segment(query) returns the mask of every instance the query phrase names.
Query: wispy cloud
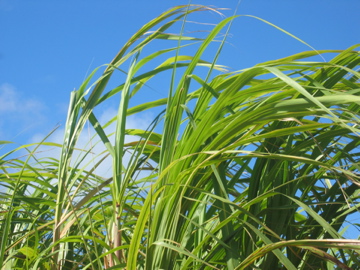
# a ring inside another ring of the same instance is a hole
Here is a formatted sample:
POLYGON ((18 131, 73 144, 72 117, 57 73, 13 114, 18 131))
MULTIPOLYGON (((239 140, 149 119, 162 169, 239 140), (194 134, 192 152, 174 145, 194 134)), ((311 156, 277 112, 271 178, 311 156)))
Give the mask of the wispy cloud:
MULTIPOLYGON (((94 136, 95 132, 91 126, 87 124, 80 136, 76 145, 76 149, 86 150, 84 151, 75 151, 74 156, 74 163, 78 155, 81 160, 80 156, 84 155, 86 151, 91 149, 91 151, 82 162, 83 166, 89 169, 97 163, 103 156, 106 149, 104 145, 97 136, 94 136)), ((129 129, 147 129, 153 119, 153 115, 149 114, 143 114, 141 115, 132 115, 128 117, 126 127, 129 129)), ((61 149, 57 147, 47 146, 41 146, 36 154, 36 158, 52 158, 59 159, 60 155, 61 149)), ((112 164, 111 157, 108 157, 95 171, 96 174, 106 178, 112 176, 112 164)), ((99 120, 102 125, 106 123, 114 117, 117 113, 116 109, 110 107, 101 113, 98 117, 99 120)), ((62 144, 64 137, 64 127, 61 127, 54 132, 46 141, 55 143, 62 144)), ((42 132, 34 135, 30 138, 30 143, 39 143, 45 138, 47 134, 42 132)), ((116 128, 115 122, 106 129, 106 134, 112 134, 116 128)), ((136 140, 136 136, 126 136, 125 141, 130 142, 136 140)), ((124 164, 128 163, 130 158, 130 154, 126 153, 123 160, 124 164)), ((114 144, 114 136, 110 136, 110 141, 114 144)))
POLYGON ((33 113, 37 113, 43 109, 44 109, 44 105, 39 101, 35 99, 28 99, 21 96, 11 84, 6 83, 1 85, 0 86, 0 112, 4 113, 23 114, 33 113))
POLYGON ((25 96, 20 92, 12 85, 8 83, 4 83, 0 85, 0 137, 3 139, 11 139, 18 134, 27 129, 40 125, 45 122, 46 118, 45 112, 47 108, 41 101, 34 98, 29 98, 25 96))
POLYGON ((5 111, 11 112, 16 110, 17 94, 15 91, 15 88, 11 85, 7 83, 3 83, 5 84, 0 85, 0 112, 7 112, 5 111))

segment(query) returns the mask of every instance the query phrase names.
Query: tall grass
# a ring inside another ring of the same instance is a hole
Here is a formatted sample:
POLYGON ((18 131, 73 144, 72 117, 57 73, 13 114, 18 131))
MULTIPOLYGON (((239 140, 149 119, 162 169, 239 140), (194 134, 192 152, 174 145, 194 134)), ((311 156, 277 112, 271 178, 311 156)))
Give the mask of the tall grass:
POLYGON ((224 18, 204 38, 184 36, 184 23, 192 13, 217 10, 202 6, 178 6, 162 14, 145 25, 133 35, 102 73, 98 68, 71 94, 63 141, 61 145, 44 141, 34 145, 25 145, 0 156, 1 186, 8 190, 1 194, 0 215, 0 264, 3 269, 315 269, 358 269, 360 241, 355 238, 360 226, 350 218, 359 214, 359 129, 360 91, 358 66, 360 61, 357 45, 345 50, 307 51, 230 73, 216 62, 227 39, 220 32, 228 33, 230 24, 239 16, 224 18), (160 112, 147 129, 128 129, 126 123, 130 115, 149 113, 160 112), (121 99, 115 116, 104 125, 100 123, 95 109, 113 99, 121 99), (167 78, 169 82, 167 98, 155 100, 148 93, 150 80, 167 78), (103 152, 93 155, 94 146, 79 148, 87 122, 94 130, 92 141, 103 146, 103 152), (145 55, 142 51, 158 39, 175 40, 170 46, 145 55), (39 150, 45 146, 61 148, 60 158, 38 156, 39 150), (216 39, 219 48, 210 61, 203 60, 204 53, 216 39), (328 62, 311 62, 311 56, 327 53, 337 54, 328 62), (96 169, 111 164, 112 176, 98 175, 96 169), (149 96, 149 101, 131 107, 139 94, 149 96), (112 73, 124 73, 124 80, 112 82, 112 73), (182 55, 182 48, 193 46, 193 56, 182 55), (166 32, 177 24, 181 25, 179 35, 166 32), (26 158, 12 158, 26 151, 26 158), (343 233, 350 227, 351 240, 343 233), (106 128, 112 124, 116 127, 109 133, 106 128), (149 64, 158 67, 146 69, 149 64), (199 67, 208 69, 205 74, 199 67))

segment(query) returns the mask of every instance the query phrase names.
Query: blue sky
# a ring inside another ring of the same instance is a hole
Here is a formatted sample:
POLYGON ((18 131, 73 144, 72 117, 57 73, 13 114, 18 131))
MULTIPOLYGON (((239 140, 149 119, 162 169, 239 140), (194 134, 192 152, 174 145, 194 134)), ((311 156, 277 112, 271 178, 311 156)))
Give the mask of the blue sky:
MULTIPOLYGON (((34 1, 16 0, 0 0, 0 140, 10 140, 19 144, 30 142, 46 134, 58 124, 64 124, 70 92, 79 86, 89 71, 103 64, 109 63, 114 56, 131 35, 147 22, 162 12, 175 5, 187 4, 187 1, 108 0, 104 1, 94 0, 60 1, 38 0, 34 1)), ((354 0, 335 1, 331 0, 294 1, 276 0, 269 1, 261 0, 242 0, 237 14, 248 14, 263 18, 281 27, 307 42, 316 49, 343 49, 360 42, 360 26, 358 13, 360 9, 360 1, 354 0)), ((261 62, 282 57, 308 49, 306 46, 273 28, 255 19, 247 17, 240 17, 235 22, 231 31, 231 36, 218 63, 229 66, 234 70, 245 68, 261 62)), ((232 15, 238 2, 234 0, 224 1, 199 0, 192 3, 231 8, 223 13, 228 16, 232 15)), ((199 21, 215 23, 222 19, 214 13, 202 13, 192 18, 199 21)))

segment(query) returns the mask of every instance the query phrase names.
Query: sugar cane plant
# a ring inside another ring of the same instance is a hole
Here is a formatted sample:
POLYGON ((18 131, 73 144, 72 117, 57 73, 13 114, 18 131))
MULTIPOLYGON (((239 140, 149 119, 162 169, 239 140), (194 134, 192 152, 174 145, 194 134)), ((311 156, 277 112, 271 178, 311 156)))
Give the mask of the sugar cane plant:
MULTIPOLYGON (((222 50, 226 50, 226 38, 232 22, 242 16, 236 15, 223 19, 204 36, 185 34, 186 20, 201 11, 219 11, 209 7, 190 5, 173 8, 148 23, 135 33, 106 67, 95 69, 79 88, 71 93, 62 144, 51 143, 51 136, 36 144, 22 146, 0 155, 0 238, 0 269, 292 269, 359 269, 360 255, 359 224, 355 221, 359 216, 359 150, 360 75, 358 71, 360 59, 357 45, 344 50, 307 51, 233 72, 216 62, 222 50), (148 111, 158 113, 147 129, 128 129, 126 123, 127 117, 148 111), (105 124, 100 122, 96 109, 110 100, 118 100, 117 114, 105 124), (148 86, 160 78, 169 82, 165 98, 154 99, 148 86), (79 147, 79 140, 87 124, 93 128, 93 137, 86 147, 79 147), (59 157, 38 155, 45 145, 61 149, 59 157), (112 168, 111 176, 99 175, 95 170, 105 164, 112 168), (317 62, 312 57, 328 53, 334 54, 333 60, 317 62), (161 40, 161 46, 149 54, 147 47, 161 40), (215 43, 219 47, 209 60, 208 48, 215 43), (142 104, 133 103, 140 94, 150 99, 142 104), (100 145, 104 151, 94 154, 94 144, 100 145), (177 26, 180 34, 169 34, 177 26), (122 74, 124 80, 118 80, 115 74, 122 74), (193 55, 181 53, 189 48, 193 55), (116 126, 111 131, 105 127, 116 126)), ((291 34, 275 26, 286 35, 291 34)))

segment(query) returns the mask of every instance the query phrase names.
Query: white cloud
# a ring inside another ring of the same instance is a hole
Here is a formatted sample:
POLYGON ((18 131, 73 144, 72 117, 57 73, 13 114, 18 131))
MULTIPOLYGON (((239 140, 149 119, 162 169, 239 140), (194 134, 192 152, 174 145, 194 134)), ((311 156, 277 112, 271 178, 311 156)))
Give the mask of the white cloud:
POLYGON ((14 87, 11 84, 5 83, 1 85, 0 86, 0 112, 4 112, 8 111, 10 112, 15 111, 17 106, 16 105, 18 97, 14 87))
POLYGON ((47 108, 40 100, 33 98, 29 98, 25 96, 20 92, 12 85, 8 83, 4 83, 0 85, 0 137, 3 139, 12 140, 19 134, 27 129, 40 126, 44 123, 47 117, 45 112, 47 108))
POLYGON ((20 93, 16 89, 14 86, 8 83, 3 83, 0 87, 0 112, 18 113, 22 113, 37 112, 43 109, 44 105, 39 101, 35 99, 27 98, 22 97, 20 93))
MULTIPOLYGON (((92 147, 92 150, 83 161, 83 167, 86 163, 89 168, 93 167, 104 155, 99 155, 107 149, 97 136, 93 139, 95 132, 89 124, 86 124, 83 131, 80 135, 76 148, 79 149, 88 150, 92 147)), ((126 127, 130 129, 147 129, 153 119, 151 114, 143 114, 139 115, 132 115, 128 117, 126 127)), ((36 155, 37 158, 43 158, 50 157, 59 159, 60 155, 60 148, 49 146, 42 146, 36 155)), ((112 176, 112 163, 110 155, 96 170, 95 173, 106 178, 112 176)), ((102 125, 106 123, 117 114, 117 110, 110 107, 103 112, 98 118, 102 125)), ((64 127, 63 127, 56 130, 47 141, 62 144, 64 133, 64 127)), ((47 134, 42 133, 38 133, 31 137, 31 143, 36 143, 42 141, 47 134)), ((114 123, 106 129, 106 133, 110 134, 114 132, 116 127, 114 123)), ((124 157, 123 163, 128 164, 131 155, 127 153, 124 157)), ((137 138, 134 136, 126 136, 126 142, 134 141, 137 138)), ((74 161, 79 156, 83 155, 84 151, 77 151, 74 155, 74 161)), ((114 136, 110 137, 110 141, 114 144, 114 136)))

